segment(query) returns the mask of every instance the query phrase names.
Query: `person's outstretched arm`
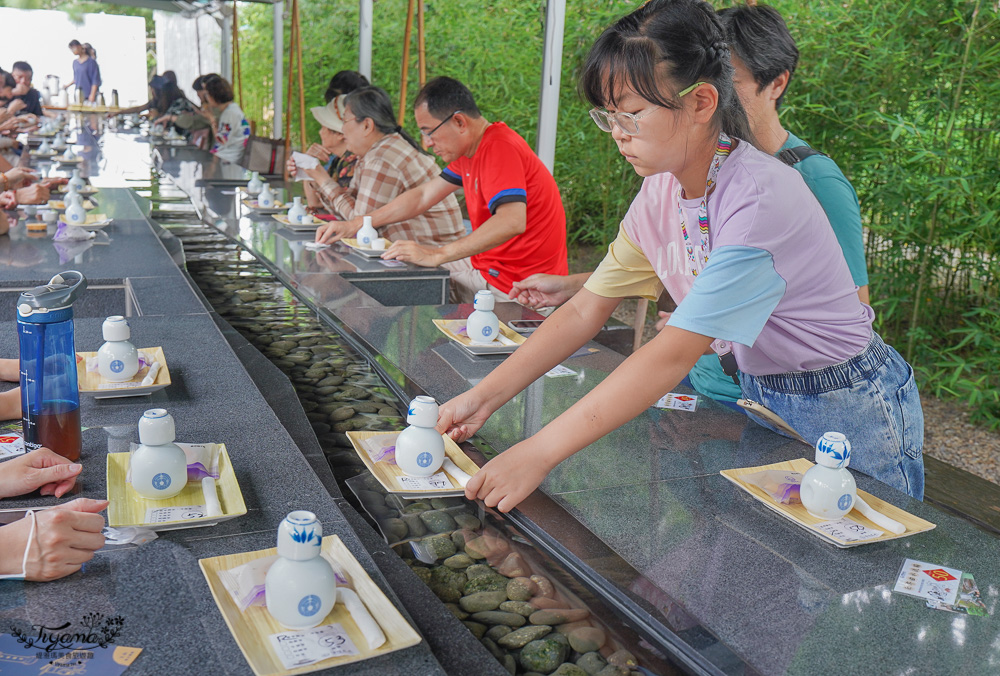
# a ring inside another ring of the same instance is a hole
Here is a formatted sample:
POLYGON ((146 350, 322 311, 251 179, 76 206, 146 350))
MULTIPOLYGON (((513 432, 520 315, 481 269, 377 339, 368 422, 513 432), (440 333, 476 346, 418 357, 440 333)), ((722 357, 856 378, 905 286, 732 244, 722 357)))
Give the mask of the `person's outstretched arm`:
POLYGON ((363 216, 371 216, 374 228, 408 220, 423 213, 442 200, 448 195, 454 193, 460 186, 450 183, 439 177, 434 177, 426 182, 401 194, 385 205, 368 214, 359 215, 348 221, 326 223, 317 230, 316 242, 331 243, 343 238, 354 236, 363 225, 363 216))
POLYGON ((478 430, 489 416, 543 374, 575 352, 599 331, 620 302, 620 298, 607 298, 584 290, 551 314, 529 338, 499 366, 472 389, 442 405, 439 415, 438 429, 458 441, 465 441, 478 430))
MULTIPOLYGON (((532 437, 511 447, 487 463, 466 485, 466 498, 483 500, 486 505, 506 512, 515 507, 536 489, 551 470, 563 460, 631 420, 653 404, 681 380, 710 345, 712 338, 674 327, 668 326, 652 340, 632 355, 588 394, 532 437)), ((590 292, 585 290, 576 295, 567 305, 590 292)))

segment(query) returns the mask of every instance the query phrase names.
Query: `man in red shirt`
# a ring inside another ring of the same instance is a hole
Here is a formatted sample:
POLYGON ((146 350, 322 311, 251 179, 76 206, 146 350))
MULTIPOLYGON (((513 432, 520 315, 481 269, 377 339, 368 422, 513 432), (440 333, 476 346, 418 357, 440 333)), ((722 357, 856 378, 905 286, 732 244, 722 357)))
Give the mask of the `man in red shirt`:
MULTIPOLYGON (((500 299, 509 300, 512 283, 535 273, 568 275, 565 214, 555 179, 522 138, 502 122, 489 123, 481 114, 469 90, 456 79, 440 77, 428 82, 415 98, 415 116, 426 144, 448 164, 439 176, 400 195, 370 214, 374 228, 414 218, 462 187, 473 232, 457 240, 436 247, 403 240, 393 241, 382 258, 396 259, 427 267, 443 266, 451 271, 454 297, 469 303, 477 290, 489 289, 500 299)), ((346 222, 331 222, 318 229, 316 241, 327 242, 355 235, 362 225, 361 216, 346 222)))

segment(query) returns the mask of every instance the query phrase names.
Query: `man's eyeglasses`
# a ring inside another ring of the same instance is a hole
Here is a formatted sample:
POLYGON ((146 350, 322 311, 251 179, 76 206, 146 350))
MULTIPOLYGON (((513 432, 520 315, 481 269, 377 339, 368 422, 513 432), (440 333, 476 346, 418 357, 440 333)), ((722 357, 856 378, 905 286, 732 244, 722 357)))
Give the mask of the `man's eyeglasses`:
MULTIPOLYGON (((589 112, 593 120, 602 131, 611 133, 615 123, 623 133, 630 136, 639 135, 638 121, 654 112, 657 107, 638 115, 625 112, 613 113, 596 108, 592 108, 589 112)), ((676 95, 679 99, 706 82, 699 81, 682 90, 676 95)))
POLYGON ((456 110, 450 114, 443 120, 439 124, 429 131, 425 132, 421 130, 421 135, 429 140, 433 134, 449 121, 457 114, 463 111, 460 110, 456 110))

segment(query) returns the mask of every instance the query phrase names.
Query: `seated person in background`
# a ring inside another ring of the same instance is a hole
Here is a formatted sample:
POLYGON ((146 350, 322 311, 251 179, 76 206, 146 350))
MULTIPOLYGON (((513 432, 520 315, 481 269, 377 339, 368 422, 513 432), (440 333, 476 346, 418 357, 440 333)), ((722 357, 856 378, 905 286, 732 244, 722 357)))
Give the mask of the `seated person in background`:
POLYGON ((32 86, 33 70, 27 62, 18 61, 13 64, 11 73, 16 83, 13 93, 15 97, 25 103, 24 112, 38 116, 44 115, 40 92, 32 86))
MULTIPOLYGON (((346 148, 359 157, 349 188, 343 188, 320 167, 306 171, 315 182, 322 201, 334 213, 346 221, 369 213, 389 203, 396 197, 435 178, 439 172, 437 165, 401 127, 397 126, 390 98, 384 90, 371 86, 358 89, 344 97, 338 97, 335 102, 345 99, 341 120, 326 120, 331 124, 339 121, 346 148)), ((464 233, 460 208, 454 196, 450 195, 421 213, 380 228, 380 235, 391 240, 410 240, 433 246, 458 240, 464 233)), ((318 110, 333 115, 329 107, 318 110)))
MULTIPOLYGON (((21 419, 22 415, 20 388, 16 387, 10 390, 0 393, 0 421, 15 420, 21 419)), ((11 382, 20 382, 19 359, 0 359, 0 381, 11 382)), ((6 234, 9 228, 6 215, 0 212, 3 217, 0 221, 0 235, 6 234)))
POLYGON ((233 100, 233 91, 230 83, 219 75, 211 74, 204 78, 203 83, 205 94, 205 108, 215 121, 214 143, 210 151, 221 159, 237 164, 241 159, 250 135, 249 125, 243 112, 233 100))
POLYGON ((189 100, 178 86, 164 76, 155 105, 157 111, 162 111, 161 115, 154 120, 153 124, 169 125, 186 136, 190 133, 189 129, 190 125, 177 125, 176 121, 181 115, 197 113, 197 107, 189 100))
MULTIPOLYGON (((0 575, 18 577, 23 573, 27 581, 51 581, 74 573, 104 545, 105 539, 102 533, 106 520, 98 513, 108 506, 108 501, 80 498, 67 503, 40 510, 13 523, 0 527, 0 575)), ((61 497, 73 487, 82 467, 44 447, 0 464, 0 498, 22 495, 40 489, 40 494, 61 497)))
MULTIPOLYGON (((326 153, 320 145, 314 144, 306 152, 316 157, 327 167, 329 174, 335 178, 341 186, 347 187, 350 183, 358 157, 349 151, 334 154, 326 153)), ((350 93, 359 88, 371 86, 366 77, 356 71, 344 70, 336 72, 330 80, 323 99, 328 104, 336 98, 350 93)))
MULTIPOLYGON (((798 61, 797 47, 781 15, 772 7, 765 5, 743 5, 718 11, 719 17, 727 33, 727 41, 732 48, 731 59, 735 71, 734 84, 760 149, 777 157, 797 170, 826 213, 846 260, 861 301, 869 304, 868 282, 859 202, 853 187, 832 159, 809 149, 808 145, 782 127, 778 111, 798 61), (808 149, 800 160, 787 150, 799 148, 808 149)), ((514 284, 520 302, 531 307, 544 307, 563 303, 580 289, 589 277, 589 273, 567 276, 536 275, 514 284)), ((696 364, 689 375, 693 388, 720 401, 734 402, 741 397, 740 387, 724 374, 716 355, 704 355, 696 364)), ((659 329, 666 325, 670 313, 660 312, 659 329)))
POLYGON ((295 177, 301 172, 310 176, 303 184, 308 207, 314 210, 321 208, 330 213, 334 212, 332 204, 323 200, 323 193, 318 186, 330 184, 328 189, 347 188, 350 184, 358 157, 349 152, 342 131, 345 109, 346 95, 339 95, 322 107, 314 107, 309 110, 320 125, 320 144, 312 144, 305 153, 315 158, 324 165, 331 161, 329 170, 318 167, 310 171, 298 167, 291 155, 286 161, 286 170, 290 176, 295 177), (340 158, 350 157, 349 174, 346 167, 340 167, 340 158))
POLYGON ((567 275, 567 257, 565 215, 556 181, 524 140, 502 122, 491 123, 481 115, 470 91, 460 81, 442 76, 427 83, 415 100, 415 117, 426 143, 449 165, 440 175, 403 194, 381 208, 367 214, 359 213, 349 221, 320 226, 316 240, 324 242, 352 236, 362 227, 361 215, 370 215, 376 228, 414 218, 463 187, 473 232, 441 247, 410 241, 394 241, 383 257, 431 267, 470 258, 472 268, 464 272, 452 270, 452 283, 461 299, 468 303, 477 290, 490 289, 500 300, 509 300, 512 283, 535 273, 567 275))

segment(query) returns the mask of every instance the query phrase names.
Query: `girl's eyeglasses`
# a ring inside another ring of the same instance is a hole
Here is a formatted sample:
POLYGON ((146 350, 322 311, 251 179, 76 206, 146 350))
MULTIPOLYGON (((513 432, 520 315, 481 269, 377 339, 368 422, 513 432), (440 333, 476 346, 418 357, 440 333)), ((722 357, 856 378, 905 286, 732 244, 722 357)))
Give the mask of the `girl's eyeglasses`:
MULTIPOLYGON (((623 112, 613 113, 593 107, 589 112, 592 119, 602 131, 610 133, 616 124, 625 135, 634 136, 639 134, 638 121, 654 112, 657 108, 638 114, 623 112)), ((676 96, 680 98, 691 92, 700 85, 707 84, 703 81, 699 81, 680 91, 676 96)))

